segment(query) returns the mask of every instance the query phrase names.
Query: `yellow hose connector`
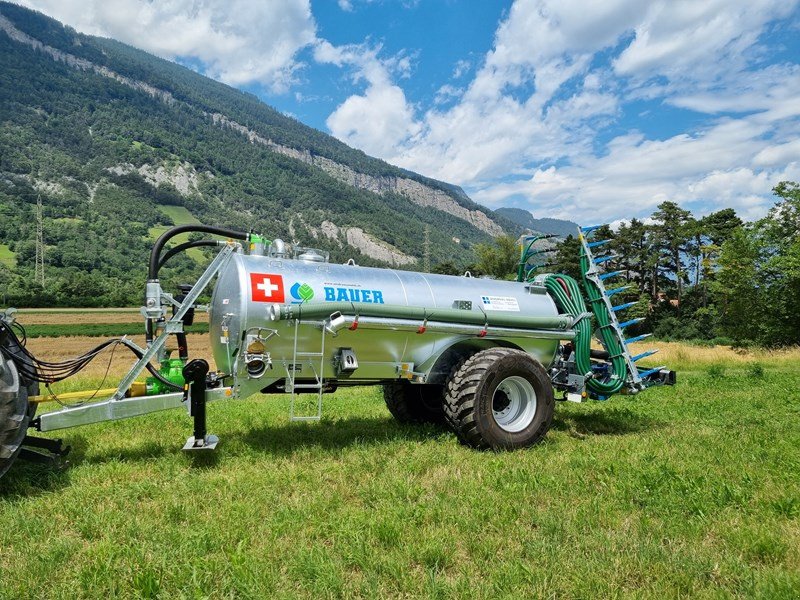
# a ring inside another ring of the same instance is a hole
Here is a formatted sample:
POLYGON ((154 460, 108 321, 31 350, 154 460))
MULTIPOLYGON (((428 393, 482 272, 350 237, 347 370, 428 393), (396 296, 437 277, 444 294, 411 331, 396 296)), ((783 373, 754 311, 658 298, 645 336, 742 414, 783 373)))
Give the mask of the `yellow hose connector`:
MULTIPOLYGON (((98 397, 107 396, 116 392, 117 388, 108 388, 97 390, 88 390, 62 393, 57 395, 49 394, 33 396, 29 396, 28 401, 32 403, 43 403, 55 401, 62 401, 77 400, 92 397, 98 397)), ((137 397, 146 395, 147 388, 145 382, 134 382, 126 393, 124 397, 137 397)))

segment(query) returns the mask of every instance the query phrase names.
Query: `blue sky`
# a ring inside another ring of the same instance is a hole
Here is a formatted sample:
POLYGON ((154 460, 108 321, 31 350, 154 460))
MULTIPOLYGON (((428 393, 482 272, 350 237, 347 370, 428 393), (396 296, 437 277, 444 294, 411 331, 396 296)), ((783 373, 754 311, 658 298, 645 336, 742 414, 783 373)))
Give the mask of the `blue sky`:
POLYGON ((273 106, 368 153, 417 172, 461 185, 475 200, 490 207, 513 206, 529 209, 537 216, 563 217, 584 222, 647 216, 662 200, 673 200, 701 214, 732 205, 746 219, 762 217, 773 204, 771 189, 781 179, 800 180, 800 0, 603 0, 310 0, 24 0, 23 4, 36 8, 84 32, 109 36, 195 68, 209 76, 254 93, 273 106))

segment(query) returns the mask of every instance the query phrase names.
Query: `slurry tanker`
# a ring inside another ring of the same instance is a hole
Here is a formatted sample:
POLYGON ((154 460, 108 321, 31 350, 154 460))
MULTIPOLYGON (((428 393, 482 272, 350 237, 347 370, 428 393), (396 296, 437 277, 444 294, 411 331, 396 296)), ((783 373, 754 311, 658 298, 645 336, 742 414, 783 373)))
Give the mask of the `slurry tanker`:
POLYGON ((327 253, 235 230, 199 225, 175 227, 158 238, 151 253, 142 314, 147 343, 141 347, 126 337, 111 339, 71 361, 51 362, 38 359, 25 346, 24 331, 11 308, 0 315, 0 476, 19 456, 45 461, 65 452, 60 441, 28 434, 132 417, 166 409, 184 408, 193 420, 193 432, 183 448, 188 451, 211 451, 219 439, 206 431, 206 403, 217 400, 236 400, 263 393, 289 394, 291 420, 320 419, 324 395, 341 387, 380 385, 390 414, 400 422, 439 422, 449 427, 465 444, 482 449, 519 449, 536 443, 549 431, 556 401, 604 400, 617 393, 637 394, 650 386, 675 383, 675 373, 663 367, 637 368, 637 362, 655 351, 632 354, 630 346, 647 335, 626 338, 624 330, 641 319, 619 320, 618 315, 634 304, 613 305, 611 299, 625 287, 606 289, 605 282, 621 272, 602 272, 602 266, 614 256, 595 257, 593 251, 607 241, 591 239, 596 226, 579 229, 584 296, 577 281, 564 274, 541 274, 535 263, 540 252, 535 235, 523 239, 516 281, 442 275, 329 263, 327 253), (115 389, 61 394, 59 408, 36 415, 38 405, 54 398, 39 388, 71 377, 110 346, 121 346, 133 353, 136 361, 115 389), (179 294, 167 293, 160 284, 159 270, 175 254, 200 246, 215 246, 218 251, 195 285, 181 287, 179 294), (190 355, 185 331, 197 310, 207 310, 214 365, 190 355), (169 241, 181 233, 201 233, 209 237, 166 248, 169 241), (210 304, 202 307, 196 302, 214 281, 210 304), (591 347, 593 328, 603 349, 591 347), (170 339, 178 351, 167 349, 170 339))

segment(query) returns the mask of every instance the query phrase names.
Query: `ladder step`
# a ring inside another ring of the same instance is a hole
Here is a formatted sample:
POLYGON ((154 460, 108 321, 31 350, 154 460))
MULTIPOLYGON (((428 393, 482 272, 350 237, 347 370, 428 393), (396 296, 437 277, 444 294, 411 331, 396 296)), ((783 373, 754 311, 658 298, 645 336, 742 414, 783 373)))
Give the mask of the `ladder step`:
POLYGON ((324 386, 321 384, 295 384, 291 386, 294 390, 301 389, 309 389, 318 390, 323 388, 324 386))
POLYGON ((324 356, 323 353, 307 352, 298 352, 297 351, 296 356, 313 357, 320 357, 324 356))

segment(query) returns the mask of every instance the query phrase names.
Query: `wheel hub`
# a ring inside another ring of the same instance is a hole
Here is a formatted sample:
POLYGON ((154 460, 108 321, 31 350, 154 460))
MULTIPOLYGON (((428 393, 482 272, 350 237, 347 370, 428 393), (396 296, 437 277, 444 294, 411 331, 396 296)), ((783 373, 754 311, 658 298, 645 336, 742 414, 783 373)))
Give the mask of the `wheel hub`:
POLYGON ((511 376, 500 382, 493 395, 492 402, 492 410, 495 421, 500 428, 510 433, 515 433, 523 430, 529 426, 536 414, 537 398, 532 384, 524 378, 519 376, 511 376))

